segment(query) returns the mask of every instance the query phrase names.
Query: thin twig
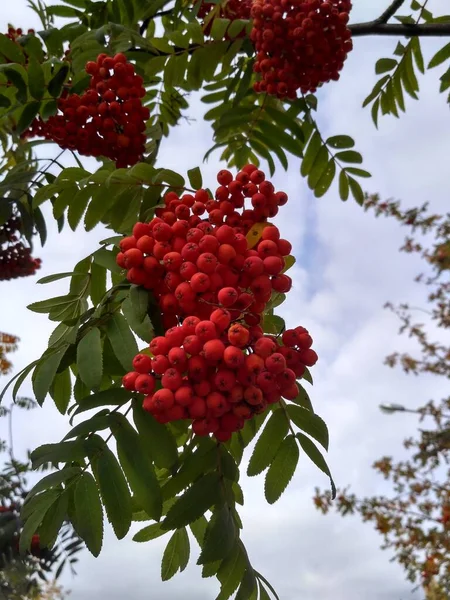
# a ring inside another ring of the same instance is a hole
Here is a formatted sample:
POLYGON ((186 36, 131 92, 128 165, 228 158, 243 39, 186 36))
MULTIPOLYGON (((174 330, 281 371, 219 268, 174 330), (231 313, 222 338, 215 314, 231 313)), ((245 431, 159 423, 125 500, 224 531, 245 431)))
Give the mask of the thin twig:
POLYGON ((389 22, 388 21, 397 11, 403 4, 405 0, 393 0, 393 1, 389 7, 376 19, 376 22, 381 23, 379 24, 385 23, 389 22))
POLYGON ((418 37, 441 37, 450 35, 450 23, 436 23, 414 24, 401 24, 379 23, 375 20, 370 22, 362 23, 351 25, 349 27, 353 37, 372 35, 391 36, 418 37))

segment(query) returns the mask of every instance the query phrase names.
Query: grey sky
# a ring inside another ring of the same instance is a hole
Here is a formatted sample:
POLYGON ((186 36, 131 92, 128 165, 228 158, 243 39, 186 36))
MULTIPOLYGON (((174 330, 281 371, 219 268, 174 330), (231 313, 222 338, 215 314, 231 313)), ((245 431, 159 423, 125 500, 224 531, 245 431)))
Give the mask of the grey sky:
MULTIPOLYGON (((328 460, 338 486, 349 484, 360 494, 381 493, 387 489, 384 481, 373 474, 369 466, 380 456, 391 453, 402 454, 401 440, 415 431, 415 417, 383 416, 377 406, 382 402, 405 403, 412 408, 444 392, 440 381, 429 377, 413 378, 382 366, 384 356, 398 349, 412 349, 410 340, 397 337, 397 319, 382 309, 386 300, 424 304, 423 291, 412 280, 421 266, 416 258, 397 253, 405 232, 387 220, 376 220, 351 201, 341 203, 335 187, 320 201, 312 197, 293 158, 287 175, 280 168, 273 180, 277 189, 284 189, 291 198, 277 219, 284 236, 293 240, 297 263, 293 270, 294 288, 281 312, 290 325, 302 324, 311 330, 320 359, 313 372, 316 384, 309 391, 316 410, 329 425, 331 444, 328 460)), ((315 486, 327 487, 328 481, 303 455, 297 473, 287 492, 273 507, 264 503, 262 478, 242 478, 246 503, 242 513, 244 524, 243 537, 255 567, 269 578, 283 600, 394 600, 414 598, 400 568, 389 562, 389 554, 378 549, 382 540, 371 529, 355 520, 317 514, 311 501, 315 486)), ((375 82, 374 61, 381 56, 390 56, 396 44, 396 39, 357 39, 340 81, 329 85, 320 95, 319 119, 326 135, 352 134, 374 179, 367 180, 367 190, 403 200, 407 207, 430 201, 436 212, 448 206, 448 169, 450 117, 444 96, 438 96, 438 70, 421 79, 421 102, 407 101, 408 113, 399 120, 382 118, 379 131, 374 130, 369 111, 360 107, 375 82)), ((77 578, 63 577, 64 584, 72 591, 71 600, 89 600, 94 597, 175 600, 212 600, 218 588, 214 580, 202 580, 199 568, 195 566, 197 548, 192 543, 192 560, 186 572, 163 584, 159 578, 160 562, 166 539, 140 545, 127 538, 118 543, 108 527, 101 558, 95 559, 85 552, 80 559, 77 578)), ((19 335, 22 341, 13 363, 18 370, 42 353, 53 326, 43 316, 28 312, 25 307, 29 302, 66 293, 65 281, 37 287, 33 278, 2 285, 2 319, 0 329, 19 335)), ((190 112, 198 121, 176 128, 162 147, 159 164, 182 172, 199 164, 211 144, 209 130, 202 121, 202 108, 197 101, 190 112)), ((48 245, 34 252, 44 260, 40 276, 69 270, 103 238, 103 230, 71 233, 67 228, 58 237, 51 223, 48 245)), ((59 438, 67 431, 67 419, 59 415, 49 399, 42 410, 21 416, 15 421, 16 453, 59 438)), ((1 30, 9 21, 26 28, 36 23, 24 0, 2 6, 1 30)), ((386 7, 387 1, 359 0, 352 19, 359 21, 375 17, 386 7)), ((216 153, 202 167, 204 178, 212 186, 220 167, 216 153)), ((426 61, 440 42, 422 40, 426 61)), ((444 1, 435 1, 428 4, 443 13, 444 1)), ((31 394, 29 383, 23 389, 31 394)))

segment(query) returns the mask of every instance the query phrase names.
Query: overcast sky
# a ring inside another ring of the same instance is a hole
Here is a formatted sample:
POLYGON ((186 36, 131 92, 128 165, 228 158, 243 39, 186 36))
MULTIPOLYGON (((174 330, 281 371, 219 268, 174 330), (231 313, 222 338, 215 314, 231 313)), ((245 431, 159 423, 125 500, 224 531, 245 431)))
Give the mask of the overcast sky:
MULTIPOLYGON (((382 307, 385 301, 407 301, 416 306, 425 303, 422 289, 412 280, 421 267, 416 258, 397 252, 405 233, 394 223, 363 212, 352 200, 342 204, 334 188, 322 199, 314 199, 299 174, 299 166, 293 158, 287 175, 280 168, 273 180, 277 189, 285 190, 291 199, 276 221, 284 236, 292 239, 297 262, 292 272, 294 287, 281 311, 289 326, 303 325, 311 331, 320 359, 313 371, 315 382, 310 394, 316 410, 329 425, 331 443, 328 460, 338 486, 350 485, 359 494, 381 493, 388 489, 384 481, 372 473, 370 466, 380 455, 402 453, 401 440, 415 431, 414 416, 383 416, 377 406, 382 402, 395 402, 415 407, 444 393, 442 382, 431 377, 412 378, 383 366, 383 358, 392 351, 412 348, 410 340, 397 337, 398 321, 382 307)), ((328 480, 302 456, 296 476, 287 491, 273 507, 264 503, 262 478, 242 479, 246 503, 242 513, 244 525, 243 538, 254 566, 270 580, 283 600, 395 600, 415 598, 398 565, 389 562, 390 554, 379 549, 381 538, 367 525, 333 515, 324 517, 314 510, 311 499, 315 486, 327 487, 328 480)), ((352 134, 374 179, 367 180, 367 191, 402 200, 405 206, 416 206, 427 200, 436 212, 448 208, 448 158, 450 151, 450 113, 444 97, 438 94, 438 70, 421 79, 421 102, 407 101, 409 111, 399 120, 383 117, 379 131, 374 130, 369 111, 361 109, 362 101, 375 84, 374 63, 381 56, 390 56, 396 44, 395 38, 357 39, 340 81, 327 86, 320 94, 319 119, 325 135, 352 134)), ((118 542, 108 526, 103 552, 97 560, 84 551, 79 563, 77 577, 63 576, 63 584, 72 591, 71 600, 110 599, 212 600, 219 589, 214 579, 202 580, 199 568, 195 566, 197 549, 194 542, 189 569, 166 584, 160 581, 160 562, 166 539, 162 538, 142 546, 131 541, 132 534, 118 542)), ((20 349, 13 357, 15 369, 22 368, 42 353, 54 324, 24 308, 29 302, 66 293, 65 281, 45 286, 35 286, 35 277, 1 284, 1 329, 21 337, 20 349)), ((199 164, 211 144, 210 131, 202 121, 202 107, 196 102, 191 111, 198 121, 176 128, 163 144, 158 165, 182 172, 199 164)), ((95 249, 105 233, 100 227, 86 235, 81 229, 74 234, 67 229, 59 236, 49 221, 50 237, 44 249, 36 248, 35 254, 44 260, 40 276, 71 270, 77 261, 95 249)), ((48 399, 43 409, 15 418, 16 455, 23 456, 26 449, 60 439, 68 429, 67 419, 59 415, 48 399)), ((24 28, 38 24, 26 6, 26 0, 2 4, 1 31, 8 21, 24 28)), ((387 1, 359 0, 353 14, 354 22, 374 18, 386 7, 387 1)), ((217 171, 223 167, 215 153, 202 168, 205 181, 213 188, 217 171)), ((422 40, 426 61, 439 46, 439 41, 422 40)), ((443 15, 445 2, 436 0, 428 5, 443 15)), ((27 382, 22 391, 31 395, 31 385, 27 382)))

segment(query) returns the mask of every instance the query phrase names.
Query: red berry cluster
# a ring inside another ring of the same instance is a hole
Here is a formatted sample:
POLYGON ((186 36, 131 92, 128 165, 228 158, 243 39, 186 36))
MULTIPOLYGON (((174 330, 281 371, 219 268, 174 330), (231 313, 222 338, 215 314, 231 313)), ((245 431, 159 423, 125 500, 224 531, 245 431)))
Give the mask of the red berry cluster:
POLYGON ((138 353, 133 362, 134 370, 123 378, 125 388, 145 394, 144 407, 162 423, 182 419, 193 419, 193 432, 199 435, 214 434, 218 440, 225 441, 250 418, 281 398, 293 399, 299 394, 295 379, 303 375, 305 367, 314 365, 318 355, 311 349, 312 339, 303 327, 283 332, 282 343, 275 337, 264 335, 260 322, 273 292, 288 292, 292 284, 291 278, 282 273, 292 245, 281 237, 278 228, 266 222, 288 199, 284 192, 275 192, 274 187, 255 165, 246 165, 235 177, 227 170, 220 171, 214 200, 203 189, 179 196, 173 192, 165 194, 165 204, 150 223, 136 223, 132 234, 121 241, 116 263, 127 270, 128 281, 151 290, 159 303, 165 335, 154 338, 149 346, 152 356, 138 353), (257 244, 249 243, 255 230, 258 235, 257 244), (253 209, 245 209, 246 198, 250 200, 253 209))
POLYGON ((40 268, 41 263, 41 259, 33 259, 31 255, 31 248, 27 245, 26 240, 22 237, 20 220, 17 216, 13 216, 7 222, 0 226, 0 281, 13 279, 30 275, 34 275, 36 270, 40 268))
MULTIPOLYGON (((15 40, 25 34, 21 28, 14 29, 16 28, 10 27, 9 26, 7 34, 4 35, 14 42, 15 40)), ((30 35, 35 35, 35 30, 33 29, 28 29, 27 34, 30 35)))
POLYGON ((348 53, 352 48, 351 32, 347 25, 352 4, 350 0, 255 0, 252 5, 253 28, 250 36, 257 52, 253 70, 261 75, 261 80, 254 84, 255 91, 283 98, 296 99, 298 89, 303 93, 314 92, 321 84, 334 80, 338 80, 348 53))
POLYGON ((234 432, 242 428, 246 420, 264 411, 268 405, 279 402, 281 398, 295 399, 299 391, 295 379, 302 376, 306 365, 311 366, 317 361, 317 354, 311 349, 312 339, 304 327, 286 331, 283 336, 283 345, 274 337, 264 335, 260 326, 247 327, 232 320, 231 311, 219 307, 211 313, 209 320, 201 320, 196 316, 190 316, 184 319, 182 324, 168 330, 164 336, 154 338, 149 345, 153 358, 145 354, 138 354, 133 361, 134 371, 124 376, 123 383, 126 388, 146 395, 142 406, 162 423, 183 419, 191 419, 194 433, 201 436, 212 434, 220 441, 227 441, 234 432))
POLYGON ((66 88, 58 102, 59 114, 52 116, 45 122, 40 119, 34 122, 31 128, 26 132, 25 137, 38 136, 55 141, 60 147, 78 151, 81 155, 98 157, 104 156, 116 162, 119 169, 136 163, 141 160, 145 150, 146 135, 146 121, 149 117, 149 109, 141 104, 146 92, 143 83, 143 78, 136 74, 134 66, 126 60, 126 56, 120 53, 111 58, 105 54, 99 54, 96 62, 92 61, 86 64, 86 71, 91 77, 89 89, 81 95, 68 93, 66 88))
POLYGON ((234 179, 230 171, 221 171, 218 175, 219 186, 216 191, 216 200, 210 199, 205 189, 197 190, 194 195, 184 194, 180 199, 173 191, 165 195, 165 206, 150 223, 136 223, 132 235, 120 241, 121 252, 117 256, 117 264, 128 270, 127 277, 130 282, 152 290, 160 306, 164 327, 171 327, 179 323, 179 319, 194 314, 206 320, 218 305, 230 309, 233 320, 242 317, 250 325, 258 324, 273 290, 280 292, 288 292, 292 283, 290 277, 282 273, 285 265, 284 257, 291 253, 291 244, 280 237, 279 229, 273 225, 265 227, 256 246, 251 249, 245 235, 255 223, 263 220, 265 215, 276 213, 279 205, 288 201, 285 192, 275 193, 272 183, 265 180, 265 175, 253 165, 247 165, 234 179), (255 208, 238 212, 238 208, 243 208, 247 196, 255 208), (200 215, 209 212, 209 218, 202 221, 200 215))
MULTIPOLYGON (((240 19, 249 20, 251 11, 252 0, 229 0, 219 5, 219 9, 216 17, 221 18, 228 19, 232 21, 240 19)), ((202 2, 198 13, 198 17, 203 19, 209 15, 213 10, 217 9, 217 4, 206 2, 202 2)), ((212 18, 203 26, 204 34, 209 35, 211 31, 214 19, 212 18)), ((235 38, 245 37, 245 27, 235 38)), ((225 41, 230 39, 228 32, 226 32, 224 37, 225 41)))

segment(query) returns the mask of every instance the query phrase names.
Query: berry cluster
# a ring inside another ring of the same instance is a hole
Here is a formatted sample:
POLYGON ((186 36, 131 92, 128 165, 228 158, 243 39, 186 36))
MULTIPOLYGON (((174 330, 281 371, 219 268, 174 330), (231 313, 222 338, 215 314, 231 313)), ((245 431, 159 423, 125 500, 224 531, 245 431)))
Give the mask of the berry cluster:
POLYGON ((317 361, 317 354, 311 349, 312 339, 305 328, 301 327, 284 332, 282 339, 284 346, 274 337, 264 335, 260 326, 247 327, 232 320, 231 311, 219 307, 213 311, 208 320, 201 320, 196 316, 190 316, 184 319, 182 324, 168 330, 164 336, 154 338, 149 345, 153 358, 145 354, 138 354, 133 361, 134 371, 124 376, 123 383, 126 388, 145 394, 143 407, 162 423, 183 419, 192 419, 193 432, 201 436, 213 433, 219 441, 227 441, 233 433, 243 427, 245 420, 264 411, 268 405, 279 402, 282 396, 287 399, 295 399, 299 391, 295 379, 302 376, 306 365, 311 366, 317 361))
POLYGON ((352 4, 350 0, 255 0, 252 5, 253 28, 250 36, 257 52, 253 70, 261 75, 261 80, 254 84, 255 91, 283 98, 296 99, 298 89, 303 93, 314 92, 322 84, 338 78, 348 53, 352 48, 351 32, 347 25, 352 4))
MULTIPOLYGON (((16 28, 10 27, 9 26, 8 31, 5 35, 11 40, 15 42, 16 40, 24 34, 23 30, 20 28, 14 29, 16 28)), ((27 34, 31 35, 35 35, 35 30, 33 29, 28 29, 27 34)))
MULTIPOLYGON (((209 35, 211 31, 214 18, 208 19, 207 18, 215 9, 217 12, 216 17, 221 18, 228 19, 232 21, 240 19, 249 21, 251 12, 252 0, 229 0, 219 5, 207 2, 202 2, 198 13, 198 17, 204 19, 206 18, 203 28, 205 34, 209 35)), ((246 36, 245 29, 243 29, 236 37, 238 38, 246 36)), ((228 32, 226 32, 224 37, 225 41, 230 39, 228 32)))
POLYGON ((181 196, 169 191, 164 198, 164 204, 150 223, 136 223, 132 235, 121 240, 117 263, 128 271, 128 281, 150 290, 159 303, 165 335, 154 338, 150 345, 151 356, 139 353, 133 361, 134 371, 124 376, 123 386, 145 395, 144 408, 162 423, 191 418, 196 435, 214 434, 219 441, 225 441, 250 418, 281 398, 294 399, 298 393, 296 379, 302 377, 306 366, 313 366, 317 360, 308 331, 302 327, 284 332, 281 339, 265 335, 261 326, 262 316, 274 292, 284 293, 290 290, 293 281, 283 272, 292 245, 280 236, 278 228, 266 222, 288 199, 284 192, 275 192, 273 184, 265 179, 265 174, 254 165, 247 165, 235 177, 227 170, 219 171, 215 200, 203 189, 181 196), (257 231, 257 244, 249 241, 257 231), (245 208, 246 199, 250 200, 252 208, 245 208))
POLYGON ((120 243, 121 252, 117 256, 117 263, 128 271, 127 276, 129 281, 152 291, 159 303, 164 327, 171 327, 179 323, 179 319, 194 314, 206 320, 218 305, 230 309, 233 320, 242 317, 248 325, 258 324, 273 290, 283 293, 288 292, 292 283, 290 278, 282 272, 285 265, 284 257, 291 253, 291 244, 280 236, 278 228, 274 226, 265 227, 256 246, 250 249, 245 235, 254 224, 277 212, 278 206, 288 201, 285 192, 275 192, 272 183, 265 180, 265 174, 252 165, 247 165, 234 180, 230 171, 221 171, 218 175, 219 186, 216 191, 216 200, 210 199, 205 189, 197 190, 194 195, 184 194, 180 199, 173 191, 165 195, 165 206, 150 223, 137 223, 133 229, 133 235, 125 238, 120 243), (246 197, 250 199, 254 208, 238 212, 244 205, 246 197), (202 221, 200 215, 208 212, 209 218, 202 221))
POLYGON ((60 147, 78 151, 81 155, 98 157, 104 156, 116 162, 119 169, 136 163, 141 160, 145 150, 146 135, 146 121, 149 117, 149 109, 141 104, 146 92, 143 83, 143 78, 136 74, 134 66, 126 60, 125 55, 118 53, 113 58, 101 53, 96 60, 86 63, 86 71, 91 77, 89 89, 81 95, 69 94, 66 88, 58 102, 59 113, 45 121, 37 119, 23 137, 39 136, 56 142, 60 147))
POLYGON ((21 224, 20 219, 16 216, 12 216, 7 222, 0 226, 0 281, 34 275, 36 270, 40 268, 41 263, 41 259, 33 259, 31 255, 31 249, 27 244, 21 233, 21 224))

